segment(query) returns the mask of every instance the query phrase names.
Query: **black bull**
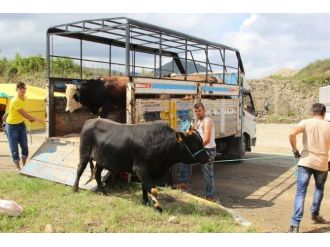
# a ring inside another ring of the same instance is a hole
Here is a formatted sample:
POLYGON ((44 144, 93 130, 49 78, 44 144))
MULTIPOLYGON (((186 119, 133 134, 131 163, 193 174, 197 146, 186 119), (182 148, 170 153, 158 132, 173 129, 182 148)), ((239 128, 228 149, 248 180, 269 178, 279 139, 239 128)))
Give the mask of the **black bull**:
POLYGON ((101 179, 101 173, 104 168, 111 171, 118 172, 132 172, 138 177, 142 184, 143 200, 144 204, 149 204, 148 193, 149 193, 157 210, 162 211, 157 199, 158 192, 155 185, 157 180, 165 175, 173 165, 179 162, 183 162, 187 164, 197 163, 205 163, 209 161, 209 156, 203 146, 202 139, 198 133, 191 130, 185 131, 187 133, 177 132, 166 124, 162 123, 139 124, 135 125, 121 124, 105 119, 98 118, 86 121, 82 129, 80 136, 80 162, 78 167, 76 179, 73 188, 74 192, 78 190, 79 180, 90 159, 92 151, 94 151, 96 166, 95 179, 96 179, 99 191, 105 192, 101 179))

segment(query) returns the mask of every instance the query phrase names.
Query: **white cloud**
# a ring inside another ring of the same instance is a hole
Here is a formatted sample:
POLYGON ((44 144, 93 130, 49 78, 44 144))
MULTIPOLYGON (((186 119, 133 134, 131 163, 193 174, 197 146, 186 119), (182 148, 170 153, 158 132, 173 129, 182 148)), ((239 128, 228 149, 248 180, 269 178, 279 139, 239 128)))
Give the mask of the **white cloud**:
MULTIPOLYGON (((300 68, 315 60, 329 57, 330 24, 330 14, 222 14, 117 14, 0 14, 0 31, 1 35, 0 44, 1 55, 12 57, 18 52, 23 55, 45 54, 46 31, 48 27, 56 25, 84 19, 104 18, 118 16, 124 16, 161 26, 230 46, 240 50, 246 72, 247 78, 256 78, 268 75, 283 67, 294 68, 300 68)), ((69 46, 61 48, 76 53, 76 47, 69 46)), ((94 56, 101 53, 97 52, 94 56)))
POLYGON ((329 52, 330 28, 328 24, 330 20, 330 15, 324 14, 253 14, 244 20, 239 30, 235 32, 226 33, 223 37, 224 42, 233 44, 233 46, 240 49, 246 72, 247 78, 259 78, 270 74, 282 68, 289 68, 298 69, 317 59, 327 58, 330 56, 329 52))

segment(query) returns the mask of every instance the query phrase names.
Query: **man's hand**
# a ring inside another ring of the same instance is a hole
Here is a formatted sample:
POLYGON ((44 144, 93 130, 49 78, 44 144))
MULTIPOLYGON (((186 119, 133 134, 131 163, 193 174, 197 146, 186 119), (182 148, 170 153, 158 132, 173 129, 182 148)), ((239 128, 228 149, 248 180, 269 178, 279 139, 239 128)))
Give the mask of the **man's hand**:
POLYGON ((299 152, 299 150, 295 150, 295 152, 293 149, 293 153, 296 159, 299 159, 301 156, 299 152))

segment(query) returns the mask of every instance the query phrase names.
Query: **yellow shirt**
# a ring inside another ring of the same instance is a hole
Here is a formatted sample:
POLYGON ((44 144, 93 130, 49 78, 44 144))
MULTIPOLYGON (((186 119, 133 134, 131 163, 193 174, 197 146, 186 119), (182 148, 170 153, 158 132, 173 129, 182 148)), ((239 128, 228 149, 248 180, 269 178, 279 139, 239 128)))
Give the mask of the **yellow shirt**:
POLYGON ((10 103, 7 120, 5 121, 9 124, 18 124, 24 122, 24 117, 17 111, 20 109, 24 108, 25 106, 25 100, 20 99, 18 96, 15 96, 11 101, 10 103))
POLYGON ((328 171, 328 154, 330 146, 330 123, 324 120, 319 119, 315 118, 303 120, 297 126, 304 129, 303 136, 303 149, 301 153, 301 157, 299 161, 298 165, 308 167, 316 170, 323 171, 328 171))

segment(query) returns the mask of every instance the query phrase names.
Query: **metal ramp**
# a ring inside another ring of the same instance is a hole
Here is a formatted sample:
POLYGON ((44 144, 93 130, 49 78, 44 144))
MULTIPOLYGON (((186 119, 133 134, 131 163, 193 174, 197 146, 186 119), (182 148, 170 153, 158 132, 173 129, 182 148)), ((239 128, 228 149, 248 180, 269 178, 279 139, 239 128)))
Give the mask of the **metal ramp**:
MULTIPOLYGON (((44 179, 71 186, 73 186, 76 175, 78 163, 79 163, 79 137, 55 138, 49 138, 43 143, 33 155, 27 164, 21 169, 20 173, 26 175, 44 179)), ((91 190, 96 187, 96 181, 94 180, 86 185, 84 184, 90 179, 91 172, 88 164, 80 180, 79 188, 91 190)), ((104 170, 102 176, 108 173, 104 170)))

